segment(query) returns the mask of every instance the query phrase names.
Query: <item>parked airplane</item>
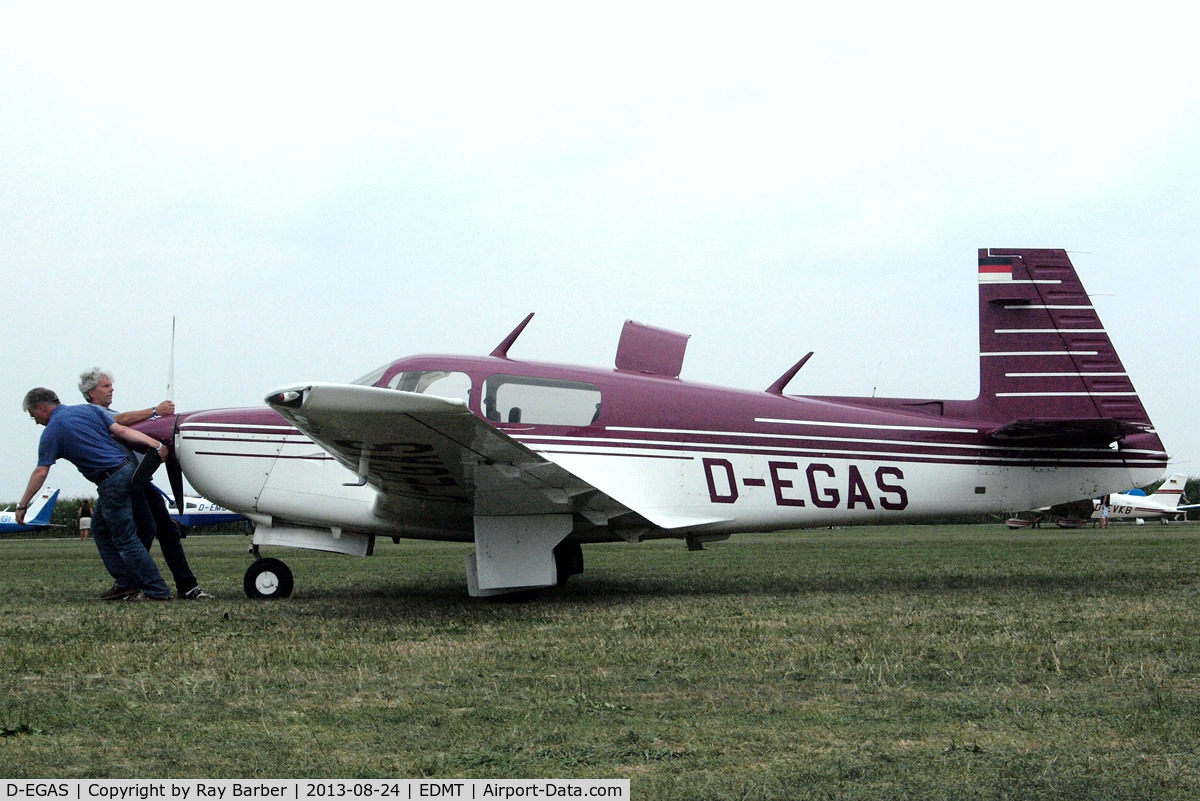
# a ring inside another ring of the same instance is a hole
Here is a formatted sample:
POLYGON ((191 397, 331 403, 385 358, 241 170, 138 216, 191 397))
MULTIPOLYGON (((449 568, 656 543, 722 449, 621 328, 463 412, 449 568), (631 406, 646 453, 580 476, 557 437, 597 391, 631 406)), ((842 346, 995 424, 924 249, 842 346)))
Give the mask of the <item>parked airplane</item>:
MULTIPOLYGON (((1144 519, 1159 518, 1164 525, 1169 517, 1183 514, 1192 509, 1200 508, 1200 504, 1182 504, 1184 490, 1188 480, 1188 475, 1183 473, 1174 473, 1161 486, 1150 495, 1131 493, 1115 493, 1108 496, 1109 519, 1144 519)), ((1104 499, 1099 497, 1093 501, 1094 508, 1090 520, 1101 520, 1101 506, 1104 499)))
POLYGON ((6 510, 0 513, 0 535, 38 530, 49 527, 52 514, 58 499, 59 490, 43 488, 39 494, 31 500, 24 524, 17 523, 15 511, 6 510))
POLYGON ((1058 527, 1072 529, 1086 527, 1089 523, 1102 520, 1101 506, 1107 498, 1110 520, 1158 518, 1166 525, 1168 516, 1179 516, 1191 509, 1200 508, 1200 504, 1180 505, 1188 478, 1186 473, 1174 473, 1152 495, 1148 496, 1139 488, 1126 493, 1115 493, 1097 498, 1037 508, 1023 517, 1011 517, 1005 523, 1011 529, 1022 529, 1037 525, 1047 520, 1053 521, 1058 527))
MULTIPOLYGON (((172 444, 173 486, 180 486, 179 467, 196 490, 255 522, 253 546, 278 545, 369 556, 378 537, 474 541, 466 566, 470 595, 490 595, 551 586, 583 570, 583 543, 677 537, 694 549, 739 532, 924 520, 936 516, 1038 507, 1065 497, 1088 498, 1156 480, 1168 464, 1163 445, 1064 250, 996 249, 979 251, 980 395, 971 401, 787 395, 784 390, 811 352, 762 392, 720 388, 679 379, 688 336, 627 321, 612 370, 513 360, 508 354, 531 314, 486 357, 417 356, 392 362, 350 384, 313 383, 277 390, 265 399, 271 407, 201 411, 143 424, 142 429, 172 444)), ((277 559, 260 559, 246 573, 249 596, 286 597, 294 587, 291 572, 277 559)))
POLYGON ((170 496, 155 485, 155 489, 165 496, 169 515, 177 524, 186 528, 204 525, 213 525, 247 521, 245 517, 229 510, 202 497, 188 496, 183 497, 184 513, 179 513, 176 503, 170 496))

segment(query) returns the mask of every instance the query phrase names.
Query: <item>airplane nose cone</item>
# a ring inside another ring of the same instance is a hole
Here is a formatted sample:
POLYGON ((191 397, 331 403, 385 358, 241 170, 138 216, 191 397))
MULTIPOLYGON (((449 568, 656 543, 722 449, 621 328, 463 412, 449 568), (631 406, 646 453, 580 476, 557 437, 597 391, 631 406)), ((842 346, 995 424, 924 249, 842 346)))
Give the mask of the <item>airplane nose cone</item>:
POLYGON ((283 430, 291 427, 276 413, 267 407, 198 411, 178 416, 175 443, 178 461, 190 485, 203 496, 223 507, 241 514, 253 513, 267 477, 270 473, 284 441, 283 430))

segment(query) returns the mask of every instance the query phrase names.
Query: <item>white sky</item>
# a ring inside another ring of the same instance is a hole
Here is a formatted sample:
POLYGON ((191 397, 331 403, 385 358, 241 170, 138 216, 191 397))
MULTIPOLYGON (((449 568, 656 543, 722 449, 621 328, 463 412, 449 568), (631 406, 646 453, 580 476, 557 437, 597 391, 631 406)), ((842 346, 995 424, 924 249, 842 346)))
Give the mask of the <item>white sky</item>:
MULTIPOLYGON (((45 384, 73 403, 78 373, 96 364, 115 372, 116 409, 148 406, 165 396, 171 317, 177 317, 176 399, 181 410, 260 404, 267 392, 296 381, 348 381, 391 359, 422 352, 487 353, 531 310, 539 313, 510 355, 611 367, 620 328, 627 317, 692 334, 684 378, 763 389, 809 349, 817 353, 788 389, 797 392, 968 398, 977 390, 977 247, 1067 247, 1179 469, 1200 475, 1191 358, 1200 328, 1192 311, 1200 246, 1200 71, 1193 33, 1171 4, 830 4, 419 4, 5 4, 0 36, 0 292, 5 300, 0 347, 0 502, 18 499, 36 460, 38 429, 19 408, 26 389, 45 384)), ((47 484, 91 495, 92 486, 61 461, 47 484)))

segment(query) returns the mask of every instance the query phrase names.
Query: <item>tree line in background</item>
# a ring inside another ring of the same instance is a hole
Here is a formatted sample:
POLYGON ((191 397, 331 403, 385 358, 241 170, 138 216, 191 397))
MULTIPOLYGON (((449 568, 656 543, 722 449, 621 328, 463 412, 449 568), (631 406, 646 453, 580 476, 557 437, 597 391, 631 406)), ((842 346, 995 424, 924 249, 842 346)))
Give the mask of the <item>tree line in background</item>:
MULTIPOLYGON (((94 509, 97 501, 96 497, 82 498, 65 498, 60 495, 51 517, 51 528, 29 532, 19 532, 14 535, 0 535, 1 539, 5 536, 25 538, 35 537, 40 538, 78 537, 78 510, 86 498, 94 509)), ((189 533, 218 534, 241 534, 246 533, 245 523, 227 523, 225 524, 209 525, 195 529, 188 529, 189 533)), ((15 500, 8 503, 0 505, 0 509, 14 510, 19 502, 15 500)))

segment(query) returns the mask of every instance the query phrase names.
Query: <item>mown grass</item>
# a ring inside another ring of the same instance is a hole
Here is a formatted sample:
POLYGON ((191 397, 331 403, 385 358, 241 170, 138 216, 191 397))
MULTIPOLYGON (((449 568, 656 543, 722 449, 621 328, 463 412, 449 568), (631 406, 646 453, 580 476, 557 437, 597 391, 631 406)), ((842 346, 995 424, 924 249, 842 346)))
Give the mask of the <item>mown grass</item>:
POLYGON ((0 777, 629 777, 636 799, 748 799, 1195 798, 1200 791, 1200 528, 1185 525, 1012 532, 998 526, 899 527, 745 536, 690 554, 679 542, 585 547, 586 574, 526 604, 468 600, 462 566, 466 546, 429 543, 382 544, 370 560, 275 550, 297 573, 297 594, 283 602, 250 602, 241 593, 245 537, 192 537, 185 541, 197 573, 219 597, 212 603, 104 604, 92 599, 108 585, 93 547, 74 540, 0 542, 0 777))

